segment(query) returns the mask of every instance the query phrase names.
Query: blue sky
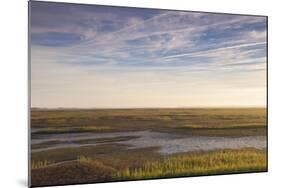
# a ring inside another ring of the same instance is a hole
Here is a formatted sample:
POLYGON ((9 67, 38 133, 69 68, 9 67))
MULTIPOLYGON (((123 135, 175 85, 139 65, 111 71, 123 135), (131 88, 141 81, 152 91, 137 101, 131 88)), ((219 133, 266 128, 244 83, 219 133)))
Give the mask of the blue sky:
POLYGON ((31 5, 31 29, 32 107, 79 107, 92 108, 153 107, 193 107, 226 106, 266 106, 266 17, 174 11, 100 6, 95 6, 40 2, 33 1, 31 5))

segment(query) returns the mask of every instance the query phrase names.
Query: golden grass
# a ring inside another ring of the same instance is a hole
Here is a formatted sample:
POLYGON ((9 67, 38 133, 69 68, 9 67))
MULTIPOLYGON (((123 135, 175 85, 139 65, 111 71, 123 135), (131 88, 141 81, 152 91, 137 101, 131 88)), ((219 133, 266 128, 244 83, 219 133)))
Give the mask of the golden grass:
POLYGON ((87 152, 81 155, 76 155, 71 162, 58 165, 50 165, 55 164, 45 160, 36 160, 32 161, 32 180, 34 185, 43 185, 66 184, 82 182, 93 182, 119 180, 128 180, 145 179, 169 177, 189 176, 232 173, 245 172, 251 172, 266 171, 267 167, 266 150, 246 149, 240 149, 238 150, 222 150, 206 152, 200 152, 176 154, 160 160, 157 156, 153 157, 147 157, 151 152, 139 151, 137 150, 132 153, 125 153, 122 150, 122 157, 115 154, 119 151, 111 152, 111 156, 99 158, 99 156, 91 155, 87 152))
POLYGON ((118 179, 139 179, 154 178, 165 177, 186 176, 216 174, 231 173, 240 172, 263 171, 267 169, 266 155, 266 151, 260 151, 252 149, 244 149, 242 150, 225 150, 209 152, 199 153, 192 153, 180 154, 173 156, 167 158, 163 160, 148 162, 144 163, 141 167, 137 168, 127 168, 123 170, 116 173, 114 177, 118 179))
POLYGON ((44 168, 50 165, 52 163, 50 161, 44 160, 42 161, 32 161, 31 165, 31 169, 35 169, 44 168))
POLYGON ((78 156, 77 159, 78 162, 81 163, 93 164, 97 165, 101 165, 102 163, 101 162, 90 157, 82 156, 78 156))

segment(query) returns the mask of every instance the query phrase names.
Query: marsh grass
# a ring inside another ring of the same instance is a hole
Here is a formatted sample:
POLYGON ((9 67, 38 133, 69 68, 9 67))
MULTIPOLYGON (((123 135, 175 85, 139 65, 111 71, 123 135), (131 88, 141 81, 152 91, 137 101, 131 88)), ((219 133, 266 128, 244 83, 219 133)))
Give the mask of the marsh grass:
POLYGON ((32 161, 31 166, 32 169, 35 169, 44 168, 50 165, 51 164, 53 164, 49 161, 45 160, 41 161, 32 161))
POLYGON ((208 126, 215 126, 219 125, 223 127, 227 127, 233 125, 247 125, 245 126, 257 125, 266 126, 266 108, 249 108, 233 109, 229 108, 215 109, 210 108, 186 109, 177 108, 173 109, 158 109, 113 109, 69 110, 60 110, 38 111, 32 111, 31 116, 32 116, 31 121, 32 127, 49 127, 58 126, 62 127, 67 126, 81 126, 85 125, 89 126, 98 124, 103 126, 106 125, 112 128, 125 128, 132 125, 133 122, 136 127, 139 123, 143 128, 144 124, 150 125, 152 121, 154 126, 158 122, 161 127, 165 124, 171 125, 171 122, 176 127, 187 124, 191 125, 208 126))
MULTIPOLYGON (((121 180, 128 180, 145 179, 171 177, 205 175, 234 173, 245 172, 254 172, 265 171, 267 170, 266 151, 253 149, 223 150, 175 154, 163 158, 159 156, 149 156, 155 149, 139 149, 128 152, 120 151, 122 148, 116 148, 115 152, 108 148, 111 152, 104 156, 99 156, 94 154, 104 150, 104 148, 100 148, 101 150, 91 147, 85 152, 78 151, 73 153, 73 158, 59 162, 52 159, 52 163, 46 160, 36 160, 32 161, 32 180, 34 185, 43 185, 66 184, 82 182, 99 182, 121 180)), ((51 158, 44 154, 43 156, 49 159, 51 158)), ((54 157, 54 152, 50 156, 54 157)))
POLYGON ((243 136, 266 135, 267 124, 266 117, 266 108, 201 108, 195 109, 175 108, 173 109, 158 108, 154 109, 91 109, 87 110, 77 109, 67 109, 32 111, 31 114, 31 128, 43 128, 39 131, 32 133, 31 138, 39 138, 48 134, 71 133, 93 132, 97 133, 108 132, 137 131, 150 130, 161 132, 178 133, 184 135, 213 136, 243 136))
MULTIPOLYGON (((57 148, 35 152, 31 152, 32 160, 32 185, 36 186, 95 182, 102 182, 116 180, 145 179, 166 177, 189 176, 232 173, 265 171, 267 170, 266 151, 250 149, 236 150, 211 151, 192 153, 185 153, 173 155, 164 158, 157 152, 161 148, 145 148, 127 149, 128 146, 115 143, 121 140, 127 140, 132 138, 127 137, 113 138, 87 139, 76 141, 77 143, 84 144, 95 142, 102 143, 97 145, 63 148, 57 148)), ((88 109, 90 110, 76 109, 32 110, 31 115, 31 129, 36 128, 39 129, 31 133, 31 139, 37 139, 46 138, 53 135, 63 133, 82 133, 90 132, 94 133, 134 131, 144 131, 148 130, 172 134, 176 134, 180 136, 217 136, 230 137, 253 136, 267 136, 267 108, 243 108, 239 109, 223 108, 216 109, 208 108, 188 109, 182 108, 168 109, 158 109, 88 109)), ((51 145, 62 144, 60 140, 31 145, 32 149, 48 147, 51 145)))
POLYGON ((264 127, 264 125, 262 124, 257 124, 251 123, 247 124, 246 123, 242 124, 231 124, 227 126, 221 125, 211 125, 211 126, 207 124, 208 125, 182 125, 182 128, 193 129, 233 129, 248 128, 246 127, 253 128, 257 128, 264 127))
POLYGON ((52 127, 46 128, 40 131, 36 132, 36 134, 52 134, 67 133, 71 133, 88 132, 94 132, 104 130, 108 130, 109 128, 110 127, 102 126, 83 126, 79 127, 52 127))
POLYGON ((77 159, 78 162, 80 163, 95 164, 95 165, 98 164, 98 165, 103 164, 101 162, 90 157, 82 156, 78 156, 77 159))
POLYGON ((78 156, 77 159, 78 163, 83 164, 85 164, 101 170, 102 171, 115 171, 115 169, 111 167, 106 165, 100 161, 90 157, 82 156, 78 156))
POLYGON ((165 177, 186 176, 214 174, 230 173, 258 171, 265 171, 267 168, 266 155, 265 151, 260 151, 252 149, 245 149, 241 150, 225 150, 209 152, 199 153, 192 153, 180 154, 172 156, 162 160, 148 162, 144 163, 141 167, 137 168, 127 168, 118 172, 113 176, 117 179, 139 179, 154 178, 165 177))

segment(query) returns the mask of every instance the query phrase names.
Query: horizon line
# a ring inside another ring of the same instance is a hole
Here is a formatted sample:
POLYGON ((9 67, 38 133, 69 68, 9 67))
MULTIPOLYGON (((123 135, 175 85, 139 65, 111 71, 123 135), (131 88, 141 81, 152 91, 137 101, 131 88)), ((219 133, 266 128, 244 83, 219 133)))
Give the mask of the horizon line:
POLYGON ((178 107, 30 107, 31 111, 33 109, 43 109, 50 110, 73 109, 89 110, 94 109, 187 109, 204 108, 267 108, 267 104, 266 106, 194 106, 186 107, 188 106, 178 107))

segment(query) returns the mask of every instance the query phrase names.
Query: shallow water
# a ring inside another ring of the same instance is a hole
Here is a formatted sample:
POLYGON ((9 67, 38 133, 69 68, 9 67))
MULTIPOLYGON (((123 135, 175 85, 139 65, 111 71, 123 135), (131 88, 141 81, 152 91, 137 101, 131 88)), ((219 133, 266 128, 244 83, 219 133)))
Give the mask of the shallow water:
POLYGON ((218 137, 196 136, 189 136, 183 137, 175 134, 169 133, 163 133, 152 131, 136 131, 134 132, 126 132, 104 133, 79 133, 61 134, 49 135, 39 139, 32 139, 31 144, 41 144, 50 141, 59 141, 62 143, 55 144, 42 148, 36 149, 32 149, 32 152, 37 152, 51 149, 71 147, 91 146, 104 144, 105 143, 94 142, 90 144, 83 144, 73 143, 73 141, 79 141, 88 139, 111 138, 123 136, 133 136, 138 137, 125 141, 121 141, 109 142, 112 143, 121 144, 130 149, 133 148, 160 147, 159 152, 164 155, 178 153, 182 152, 199 151, 204 151, 220 149, 236 149, 250 147, 260 149, 266 148, 266 136, 254 136, 238 137, 234 138, 230 137, 218 137))
POLYGON ((252 136, 232 138, 228 137, 217 137, 195 136, 191 136, 184 138, 170 138, 161 134, 159 138, 159 133, 155 134, 151 131, 150 133, 138 138, 127 141, 117 142, 123 144, 129 144, 132 146, 129 148, 138 148, 158 146, 162 148, 158 151, 162 154, 171 154, 184 152, 197 151, 204 151, 222 149, 237 149, 241 148, 252 147, 258 149, 262 149, 266 147, 266 137, 262 136, 252 136))

